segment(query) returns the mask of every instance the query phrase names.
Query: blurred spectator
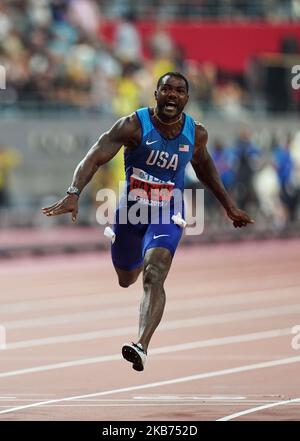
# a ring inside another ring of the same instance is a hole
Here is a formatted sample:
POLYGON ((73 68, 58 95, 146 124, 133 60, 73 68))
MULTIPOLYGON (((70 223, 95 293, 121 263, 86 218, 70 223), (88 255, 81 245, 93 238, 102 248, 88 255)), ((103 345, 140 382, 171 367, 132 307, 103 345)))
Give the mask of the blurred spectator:
POLYGON ((234 154, 232 149, 227 148, 220 139, 215 139, 211 152, 211 155, 214 161, 219 174, 224 185, 226 189, 230 192, 235 184, 236 178, 234 168, 234 154))
POLYGON ((164 58, 158 58, 153 60, 152 65, 152 74, 154 79, 158 79, 161 76, 166 72, 175 70, 175 64, 173 60, 172 59, 164 58))
POLYGON ((206 112, 211 110, 213 106, 215 89, 217 81, 217 69, 212 63, 206 62, 201 65, 194 61, 190 60, 187 64, 187 75, 190 81, 191 85, 191 95, 193 99, 197 104, 198 108, 206 112))
POLYGON ((9 187, 9 175, 10 171, 20 163, 20 155, 14 150, 0 145, 0 209, 9 206, 10 202, 9 187))
POLYGON ((296 181, 295 172, 295 167, 294 163, 293 158, 290 151, 291 143, 290 137, 288 137, 287 143, 283 146, 278 144, 273 146, 273 151, 274 159, 279 181, 280 187, 280 193, 281 199, 283 203, 286 208, 288 220, 292 223, 296 220, 297 210, 299 199, 299 188, 296 181))
POLYGON ((300 0, 292 0, 292 18, 294 18, 294 20, 299 20, 300 18, 300 0))
POLYGON ((134 12, 130 12, 125 15, 120 20, 117 26, 114 39, 114 46, 115 52, 117 56, 123 63, 134 62, 140 64, 142 59, 142 47, 141 38, 135 24, 136 18, 134 12))
POLYGON ((240 129, 240 131, 234 144, 233 151, 235 158, 235 166, 236 184, 235 188, 237 201, 238 206, 242 209, 248 210, 250 205, 257 206, 258 203, 253 183, 254 174, 258 168, 258 164, 260 153, 257 147, 252 143, 250 131, 246 128, 240 129))
MULTIPOLYGON (((228 192, 232 193, 236 180, 234 168, 234 160, 233 149, 226 146, 224 142, 220 139, 215 139, 212 146, 210 150, 211 156, 214 162, 223 184, 228 192)), ((208 214, 210 218, 215 219, 216 223, 224 222, 223 210, 218 202, 211 192, 207 192, 205 196, 205 207, 208 214)))
POLYGON ((294 136, 291 141, 291 153, 293 160, 295 173, 294 171, 295 181, 297 186, 300 190, 300 131, 298 131, 294 136))
POLYGON ((53 20, 56 22, 65 21, 67 17, 68 7, 70 0, 52 0, 50 1, 50 5, 52 12, 53 20))
POLYGON ((5 39, 9 34, 13 27, 12 18, 10 14, 9 15, 9 10, 6 4, 2 3, 0 3, 0 42, 3 42, 5 39))
POLYGON ((50 6, 49 1, 45 0, 29 0, 28 14, 30 19, 31 25, 38 27, 42 27, 46 28, 51 23, 52 19, 52 15, 50 6))
POLYGON ((260 224, 265 224, 268 230, 270 227, 271 229, 280 230, 285 226, 286 219, 280 196, 280 187, 272 156, 268 151, 266 153, 260 168, 254 176, 253 183, 259 204, 260 212, 263 216, 264 222, 258 218, 257 221, 260 224))
POLYGON ((217 86, 214 91, 214 99, 216 106, 223 115, 229 119, 245 119, 246 115, 246 111, 244 106, 245 98, 245 92, 239 84, 233 80, 229 80, 217 86))
POLYGON ((102 16, 100 11, 99 4, 94 0, 71 0, 69 3, 68 18, 72 24, 76 26, 86 34, 92 37, 97 37, 99 32, 101 20, 102 16))
POLYGON ((124 68, 123 76, 118 80, 116 94, 113 100, 113 107, 117 115, 121 116, 132 113, 136 110, 139 105, 140 100, 139 97, 139 88, 137 85, 134 74, 135 74, 136 68, 134 64, 127 64, 124 68))
POLYGON ((149 40, 149 46, 153 58, 172 58, 174 54, 175 46, 174 48, 174 43, 166 27, 166 23, 162 21, 158 21, 154 30, 149 40))

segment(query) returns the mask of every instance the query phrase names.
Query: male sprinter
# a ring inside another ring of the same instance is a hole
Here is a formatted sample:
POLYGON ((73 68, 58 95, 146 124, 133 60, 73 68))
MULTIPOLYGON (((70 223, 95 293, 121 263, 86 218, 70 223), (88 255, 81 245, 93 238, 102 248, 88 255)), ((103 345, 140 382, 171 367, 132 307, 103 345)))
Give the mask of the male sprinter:
POLYGON ((228 216, 233 222, 234 227, 242 227, 253 222, 247 214, 238 208, 224 188, 211 158, 206 148, 208 134, 206 129, 183 111, 188 99, 188 82, 184 76, 176 72, 168 72, 159 79, 155 93, 156 106, 152 108, 143 108, 128 116, 119 119, 110 130, 102 134, 96 144, 91 148, 75 170, 72 184, 64 198, 55 204, 42 210, 48 216, 71 212, 73 222, 77 218, 79 194, 91 179, 100 166, 112 159, 120 149, 124 145, 127 189, 125 199, 117 210, 114 228, 116 238, 111 248, 113 262, 121 287, 127 288, 137 280, 139 273, 143 270, 143 286, 144 292, 140 308, 139 335, 138 342, 124 345, 122 349, 123 357, 133 364, 135 370, 140 371, 144 369, 149 342, 162 317, 166 298, 164 288, 164 283, 170 268, 174 254, 182 234, 182 229, 172 221, 163 224, 161 214, 163 203, 170 204, 170 216, 172 216, 172 191, 176 189, 183 191, 185 167, 190 160, 197 176, 213 193, 226 210, 228 216), (133 224, 129 220, 126 224, 120 221, 122 211, 128 212, 133 203, 153 205, 152 190, 159 189, 170 195, 166 202, 162 196, 157 200, 159 204, 159 214, 155 222, 133 224), (138 189, 147 189, 146 198, 139 198, 134 191, 138 189))

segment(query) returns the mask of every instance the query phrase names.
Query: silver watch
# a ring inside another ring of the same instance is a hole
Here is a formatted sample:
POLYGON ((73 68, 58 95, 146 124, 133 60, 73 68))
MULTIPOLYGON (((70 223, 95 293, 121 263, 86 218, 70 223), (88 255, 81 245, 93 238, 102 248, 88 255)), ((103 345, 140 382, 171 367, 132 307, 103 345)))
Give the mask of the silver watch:
POLYGON ((70 186, 67 191, 67 194, 71 195, 74 194, 78 196, 79 198, 80 194, 80 190, 76 187, 74 186, 70 186))

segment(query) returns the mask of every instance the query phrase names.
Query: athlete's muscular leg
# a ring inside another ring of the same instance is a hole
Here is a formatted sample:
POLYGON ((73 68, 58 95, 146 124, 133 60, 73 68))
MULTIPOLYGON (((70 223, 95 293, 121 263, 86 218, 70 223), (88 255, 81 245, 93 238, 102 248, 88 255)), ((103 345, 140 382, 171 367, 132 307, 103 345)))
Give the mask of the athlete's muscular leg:
POLYGON ((124 288, 126 288, 135 283, 142 269, 142 266, 138 268, 126 271, 118 268, 115 265, 115 269, 118 276, 119 285, 124 288))
POLYGON ((143 279, 144 293, 140 307, 139 338, 138 343, 141 343, 146 353, 151 338, 154 332, 161 320, 163 314, 166 298, 164 288, 164 283, 170 268, 172 261, 171 253, 165 248, 151 248, 146 253, 144 258, 143 273, 143 279))

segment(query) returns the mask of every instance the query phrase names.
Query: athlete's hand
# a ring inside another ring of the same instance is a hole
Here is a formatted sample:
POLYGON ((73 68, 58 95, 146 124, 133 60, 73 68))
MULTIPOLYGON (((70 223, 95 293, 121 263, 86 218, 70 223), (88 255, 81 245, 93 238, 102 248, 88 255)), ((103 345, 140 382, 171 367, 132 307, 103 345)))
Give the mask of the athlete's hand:
POLYGON ((54 216, 63 214, 67 213, 71 213, 72 217, 72 221, 75 222, 77 217, 78 211, 78 196, 74 194, 69 195, 68 193, 65 197, 53 205, 49 207, 42 208, 42 212, 47 216, 54 216))
POLYGON ((253 224, 254 220, 250 218, 250 216, 244 211, 235 207, 230 207, 227 211, 228 216, 233 222, 234 227, 237 228, 244 227, 248 225, 246 224, 253 224))

